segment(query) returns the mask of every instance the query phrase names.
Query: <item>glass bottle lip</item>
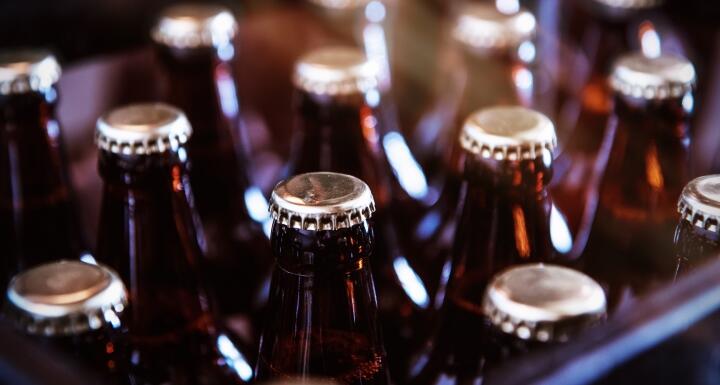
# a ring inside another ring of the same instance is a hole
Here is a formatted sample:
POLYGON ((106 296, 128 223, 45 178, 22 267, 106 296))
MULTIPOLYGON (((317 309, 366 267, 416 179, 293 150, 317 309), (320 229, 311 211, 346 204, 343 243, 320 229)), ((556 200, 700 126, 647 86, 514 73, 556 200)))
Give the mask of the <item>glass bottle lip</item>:
POLYGON ((273 190, 270 201, 270 212, 275 222, 292 228, 315 231, 332 230, 347 228, 367 221, 372 215, 375 210, 375 203, 369 187, 366 183, 355 177, 344 174, 329 172, 313 172, 294 176, 277 184, 273 190))
POLYGON ((142 103, 128 105, 113 109, 102 116, 97 120, 95 138, 98 148, 113 153, 125 155, 145 155, 176 150, 187 142, 192 134, 192 128, 186 116, 181 110, 164 103, 142 103))
POLYGON ((314 95, 343 96, 359 94, 363 94, 371 90, 379 88, 379 69, 377 63, 370 61, 361 50, 353 47, 343 46, 332 46, 318 49, 308 52, 297 61, 294 68, 293 83, 299 89, 314 95))
POLYGON ((21 94, 33 91, 40 91, 45 90, 53 86, 59 79, 61 75, 61 68, 54 55, 48 51, 28 49, 26 50, 9 50, 0 52, 0 95, 21 94))
POLYGON ((671 54, 662 54, 656 57, 649 57, 641 52, 633 52, 622 56, 615 61, 609 81, 612 88, 617 92, 623 95, 648 100, 660 100, 680 97, 693 89, 696 81, 696 74, 693 64, 686 58, 671 54))
POLYGON ((606 298, 602 287, 594 280, 581 272, 568 268, 555 265, 538 263, 539 264, 526 264, 510 268, 496 275, 486 289, 483 304, 483 311, 493 325, 508 334, 512 334, 522 339, 533 340, 543 342, 562 341, 603 318, 606 313, 606 298))
POLYGON ((557 143, 556 133, 552 121, 544 115, 536 111, 521 106, 495 106, 476 111, 468 117, 463 126, 459 137, 459 141, 463 149, 468 152, 486 158, 492 158, 498 160, 508 160, 535 159, 547 154, 551 155, 557 143))
POLYGON ((452 32, 456 41, 473 50, 507 50, 517 48, 520 44, 533 38, 536 32, 536 19, 532 13, 522 8, 506 13, 500 11, 494 4, 480 3, 466 3, 460 9, 452 32))
POLYGON ((19 328, 29 334, 50 336, 71 335, 81 334, 85 331, 99 329, 105 325, 119 323, 119 314, 123 312, 128 302, 126 288, 116 272, 105 266, 70 260, 63 260, 37 266, 21 273, 11 280, 6 294, 7 300, 6 312, 19 328))
POLYGON ((678 211, 681 216, 681 220, 685 220, 693 225, 712 232, 720 232, 720 174, 716 174, 698 177, 689 182, 684 188, 678 201, 678 211))
POLYGON ((178 4, 164 9, 151 32, 152 39, 157 43, 171 47, 183 49, 188 48, 217 47, 229 44, 238 31, 238 23, 230 10, 221 6, 209 4, 178 4))

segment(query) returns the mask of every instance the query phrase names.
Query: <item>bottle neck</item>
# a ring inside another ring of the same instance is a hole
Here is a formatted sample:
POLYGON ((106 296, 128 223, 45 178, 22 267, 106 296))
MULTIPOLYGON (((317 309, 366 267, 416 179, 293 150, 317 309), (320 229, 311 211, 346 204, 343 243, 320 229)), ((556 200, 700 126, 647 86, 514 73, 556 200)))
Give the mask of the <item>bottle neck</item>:
POLYGON ((344 383, 384 384, 387 377, 384 351, 377 321, 377 305, 370 265, 374 243, 372 226, 368 222, 334 231, 310 231, 293 229, 277 223, 273 225, 271 243, 276 256, 276 263, 270 291, 269 318, 261 341, 257 380, 268 380, 290 376, 332 377, 342 379, 344 383))
MULTIPOLYGON (((333 97, 319 96, 297 90, 295 104, 296 118, 289 174, 296 174, 321 170, 344 173, 360 178, 369 185, 379 207, 386 205, 390 197, 388 176, 386 172, 381 144, 385 129, 379 109, 368 104, 366 95, 359 94, 342 97, 333 97)), ((373 91, 372 96, 380 96, 378 92, 373 91)))
POLYGON ((138 156, 126 156, 100 151, 99 168, 104 184, 98 244, 98 259, 117 270, 129 289, 132 306, 129 310, 130 330, 134 337, 168 335, 181 336, 194 331, 207 332, 211 327, 206 296, 197 276, 204 242, 193 208, 192 194, 180 152, 138 156), (181 306, 172 301, 181 301, 181 306))

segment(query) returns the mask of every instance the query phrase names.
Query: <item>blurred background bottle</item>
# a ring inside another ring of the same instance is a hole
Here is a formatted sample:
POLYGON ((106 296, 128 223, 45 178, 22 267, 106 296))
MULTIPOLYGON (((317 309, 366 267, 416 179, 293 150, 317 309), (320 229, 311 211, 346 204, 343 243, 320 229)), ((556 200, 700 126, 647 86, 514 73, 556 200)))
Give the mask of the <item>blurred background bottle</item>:
POLYGON ((263 225, 269 228, 266 200, 260 188, 251 182, 253 166, 248 132, 242 118, 232 65, 235 54, 234 38, 238 28, 235 18, 230 11, 222 7, 210 5, 177 5, 167 9, 161 14, 152 34, 157 55, 162 65, 164 78, 164 99, 185 112, 193 128, 193 134, 188 143, 190 181, 206 238, 207 271, 205 277, 221 314, 225 315, 241 313, 247 315, 260 309, 266 299, 270 268, 272 259, 268 239, 263 230, 263 225))
POLYGON ((62 71, 54 56, 45 51, 26 50, 22 51, 7 51, 0 53, 0 244, 4 245, 0 265, 0 283, 5 287, 11 276, 29 267, 55 259, 77 259, 86 253, 83 237, 74 211, 73 194, 64 151, 61 129, 56 116, 56 108, 59 96, 56 84, 62 71))
POLYGON ((37 266, 21 273, 12 279, 7 290, 5 317, 13 323, 19 331, 53 352, 71 357, 99 377, 104 385, 129 385, 134 383, 128 371, 127 328, 124 312, 127 306, 127 296, 125 286, 115 272, 103 266, 74 261, 63 260, 37 266))
POLYGON ((252 366, 227 334, 218 328, 200 277, 203 236, 200 229, 186 168, 187 157, 185 146, 193 132, 185 115, 177 109, 163 104, 136 104, 113 109, 98 120, 96 138, 100 152, 99 169, 104 181, 104 186, 98 244, 98 259, 116 269, 127 284, 130 296, 129 321, 131 371, 140 382, 150 384, 187 383, 241 384, 252 378, 252 366))
POLYGON ((374 227, 370 217, 374 215, 375 205, 369 186, 362 181, 349 175, 325 172, 315 172, 297 175, 278 184, 272 193, 271 209, 274 220, 271 239, 276 262, 272 280, 268 320, 261 341, 256 380, 263 381, 290 378, 306 379, 316 377, 331 378, 342 384, 389 384, 387 361, 377 317, 377 302, 371 266, 376 262, 374 253, 376 249, 374 227))

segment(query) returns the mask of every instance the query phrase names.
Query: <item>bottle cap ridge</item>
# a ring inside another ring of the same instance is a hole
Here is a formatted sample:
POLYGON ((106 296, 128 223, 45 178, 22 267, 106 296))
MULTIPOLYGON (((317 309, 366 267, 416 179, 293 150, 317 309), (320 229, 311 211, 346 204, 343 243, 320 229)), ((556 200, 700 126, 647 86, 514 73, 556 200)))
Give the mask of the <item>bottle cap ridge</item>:
POLYGON ((480 3, 468 3, 461 7, 453 32, 455 39, 468 47, 475 49, 514 49, 525 41, 531 40, 534 36, 536 31, 536 20, 531 12, 521 9, 517 12, 509 14, 501 12, 492 4, 480 3))
POLYGON ((578 271, 556 265, 542 264, 526 264, 511 268, 495 276, 486 289, 483 305, 483 311, 493 324, 505 333, 515 335, 520 338, 544 342, 555 341, 561 342, 604 317, 606 312, 606 298, 602 287, 590 277, 578 271))
POLYGON ((32 91, 39 91, 47 89, 54 85, 59 79, 61 75, 61 68, 55 57, 49 51, 39 50, 15 50, 13 51, 4 51, 0 52, 0 95, 20 94, 32 91))
POLYGON ((459 138, 462 148, 468 152, 486 158, 493 158, 497 160, 506 160, 535 159, 543 155, 544 151, 552 152, 556 146, 557 140, 553 123, 543 114, 527 108, 516 106, 497 106, 479 110, 468 117, 464 124, 459 138))
POLYGON ((205 4, 179 4, 167 8, 163 11, 151 33, 152 38, 157 43, 176 48, 218 47, 229 43, 237 33, 238 28, 237 21, 230 10, 221 6, 205 4))
POLYGON ((658 57, 650 58, 639 52, 623 55, 615 62, 610 79, 610 84, 615 91, 628 96, 650 100, 655 99, 664 99, 682 96, 693 89, 696 79, 695 69, 691 62, 682 57, 668 54, 663 54, 658 57))
POLYGON ((368 59, 361 50, 350 47, 335 46, 318 49, 310 52, 301 57, 295 66, 293 80, 296 87, 309 93, 317 95, 339 96, 343 95, 362 94, 370 90, 378 88, 379 84, 378 78, 379 70, 376 64, 368 59))
POLYGON ((313 172, 294 176, 277 184, 272 192, 270 204, 270 211, 274 220, 279 223, 294 228, 317 231, 326 230, 334 230, 350 227, 368 220, 375 210, 374 200, 370 189, 366 183, 355 177, 344 174, 328 172, 313 172))
POLYGON ((115 322, 127 305, 127 295, 125 287, 116 273, 105 266, 90 264, 78 261, 69 261, 65 260, 41 265, 25 271, 13 278, 8 287, 7 294, 8 314, 15 322, 19 328, 30 334, 51 336, 80 334, 88 330, 98 329, 108 323, 115 322))
POLYGON ((681 215, 681 219, 689 222, 694 225, 715 232, 720 232, 720 174, 714 175, 708 175, 699 177, 689 182, 684 188, 678 202, 678 210, 681 215))

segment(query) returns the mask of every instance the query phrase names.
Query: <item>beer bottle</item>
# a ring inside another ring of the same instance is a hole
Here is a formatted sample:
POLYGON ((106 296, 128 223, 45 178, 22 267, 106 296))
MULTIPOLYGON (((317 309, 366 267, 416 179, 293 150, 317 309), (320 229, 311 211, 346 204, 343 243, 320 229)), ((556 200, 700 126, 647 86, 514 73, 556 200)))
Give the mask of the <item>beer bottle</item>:
POLYGON ((37 266, 21 273, 12 279, 7 290, 5 315, 21 332, 45 347, 74 358, 80 363, 100 376, 105 384, 131 384, 131 379, 127 371, 127 332, 124 314, 127 304, 126 288, 115 272, 103 266, 76 261, 61 260, 37 266))
POLYGON ((45 51, 8 51, 0 53, 0 243, 3 249, 0 265, 0 282, 5 288, 10 277, 20 271, 38 264, 55 259, 78 259, 85 251, 73 204, 73 195, 64 152, 61 129, 56 117, 56 108, 58 100, 57 82, 60 76, 61 69, 54 56, 45 51))
POLYGON ((494 274, 514 265, 533 262, 545 262, 557 259, 554 243, 562 242, 565 229, 559 228, 547 189, 552 173, 552 151, 557 143, 553 125, 547 117, 535 111, 521 107, 500 106, 487 108, 476 112, 467 119, 460 137, 465 159, 464 164, 465 192, 453 247, 451 264, 441 306, 439 324, 429 344, 417 355, 409 368, 411 383, 424 384, 436 383, 440 378, 452 379, 452 383, 471 384, 482 368, 482 350, 486 340, 481 326, 487 323, 482 316, 482 299, 486 286, 494 274))
POLYGON ((695 73, 693 65, 685 58, 667 54, 651 58, 639 52, 622 55, 615 63, 610 82, 614 92, 614 111, 608 122, 608 135, 612 140, 609 161, 600 186, 599 206, 584 263, 596 278, 609 285, 611 308, 615 305, 618 290, 626 285, 638 292, 646 290, 653 281, 668 279, 673 266, 673 234, 677 219, 677 199, 689 178, 689 124, 694 105, 693 92, 695 73))
POLYGON ((487 287, 483 300, 482 313, 489 323, 483 357, 485 371, 526 353, 566 342, 579 333, 602 320, 606 312, 606 298, 602 287, 590 277, 576 270, 551 264, 528 264, 511 268, 495 276, 487 287))
POLYGON ((379 90, 375 66, 359 50, 342 47, 330 47, 313 51, 302 57, 296 65, 294 77, 296 88, 296 121, 293 153, 289 166, 290 174, 318 171, 329 171, 345 173, 360 178, 369 185, 380 211, 375 217, 377 244, 373 268, 380 298, 380 316, 385 333, 388 352, 393 358, 391 371, 394 375, 400 373, 398 366, 410 352, 410 347, 419 341, 417 336, 427 324, 426 318, 429 314, 430 299, 423 282, 414 268, 412 255, 405 254, 399 233, 401 229, 396 226, 395 218, 406 218, 413 215, 412 199, 392 187, 406 182, 413 188, 423 187, 422 173, 412 173, 410 154, 397 145, 403 140, 396 131, 389 130, 381 113, 383 93, 379 90), (403 175, 389 165, 399 159, 403 175))
POLYGON ((554 58, 540 57, 548 64, 544 66, 551 75, 555 96, 546 98, 555 106, 543 106, 544 111, 551 111, 558 128, 559 146, 556 157, 555 177, 551 185, 551 191, 573 234, 573 245, 568 255, 575 259, 582 255, 589 239, 599 200, 599 186, 608 161, 611 138, 605 132, 612 110, 613 92, 607 80, 612 71, 613 62, 619 55, 639 49, 643 44, 647 50, 659 50, 666 40, 669 46, 676 35, 670 26, 663 22, 656 11, 663 1, 622 0, 618 1, 600 0, 562 1, 562 14, 568 14, 566 25, 557 31, 560 41, 554 50, 544 45, 538 52, 558 55, 554 58), (660 41, 660 34, 666 39, 660 41))
POLYGON ((462 181, 462 149, 457 139, 460 133, 464 119, 477 109, 498 104, 508 104, 529 106, 532 100, 533 76, 529 63, 533 58, 527 51, 535 51, 532 40, 535 30, 535 20, 532 14, 524 9, 508 14, 501 12, 491 4, 479 3, 468 3, 459 7, 459 12, 453 28, 453 35, 462 53, 464 68, 464 80, 456 97, 451 94, 441 100, 434 113, 446 116, 440 120, 448 124, 427 126, 428 130, 419 131, 421 135, 427 135, 423 140, 434 147, 426 152, 425 167, 432 178, 432 184, 439 185, 440 197, 428 211, 415 223, 410 244, 415 246, 412 253, 417 256, 419 269, 431 296, 436 296, 441 279, 441 271, 451 249, 456 226, 462 181))
POLYGON ((271 242, 276 261, 272 279, 268 318, 261 340, 256 380, 261 381, 297 377, 301 379, 323 377, 345 384, 388 384, 386 357, 377 320, 377 303, 371 268, 376 249, 373 216, 375 205, 370 188, 363 181, 349 175, 327 172, 314 172, 294 176, 276 186, 271 197, 271 211, 273 219, 271 242))
POLYGON ((193 134, 187 144, 190 180, 207 241, 208 273, 206 279, 222 314, 247 314, 259 308, 264 300, 263 284, 267 285, 272 259, 268 240, 263 231, 263 223, 269 226, 265 198, 261 190, 251 182, 248 134, 242 123, 232 66, 235 50, 233 40, 237 30, 235 18, 228 9, 211 5, 186 5, 175 5, 164 11, 152 33, 157 54, 164 70, 165 100, 185 112, 193 128, 193 134))
POLYGON ((694 179, 686 185, 681 194, 678 203, 678 210, 680 214, 680 219, 675 231, 674 241, 677 265, 675 273, 675 278, 700 265, 720 252, 720 243, 718 223, 720 208, 720 175, 708 175, 694 179))
POLYGON ((113 267, 128 285, 131 306, 128 311, 130 341, 131 371, 143 384, 193 384, 197 383, 230 384, 243 383, 251 378, 253 371, 227 335, 217 328, 198 274, 202 256, 201 245, 204 239, 200 230, 186 170, 186 144, 192 132, 190 124, 182 112, 168 105, 150 103, 125 106, 110 111, 97 121, 96 140, 99 150, 99 170, 104 182, 98 245, 98 260, 113 267))

